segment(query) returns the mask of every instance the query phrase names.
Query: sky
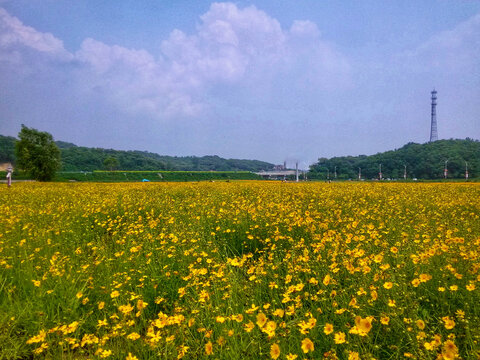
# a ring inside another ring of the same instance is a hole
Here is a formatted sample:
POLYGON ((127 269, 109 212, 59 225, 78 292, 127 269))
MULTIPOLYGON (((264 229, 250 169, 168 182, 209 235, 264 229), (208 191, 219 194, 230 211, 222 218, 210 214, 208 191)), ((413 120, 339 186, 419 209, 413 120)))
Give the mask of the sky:
POLYGON ((82 146, 148 151, 166 155, 185 156, 217 155, 228 158, 257 159, 279 164, 285 161, 292 167, 297 160, 304 169, 321 157, 370 154, 398 148, 409 142, 426 143, 430 135, 430 92, 435 88, 438 93, 437 119, 439 139, 466 138, 480 139, 480 0, 322 1, 318 0, 213 2, 201 0, 124 0, 112 1, 90 0, 0 0, 0 135, 17 136, 22 124, 53 134, 54 138, 82 146))

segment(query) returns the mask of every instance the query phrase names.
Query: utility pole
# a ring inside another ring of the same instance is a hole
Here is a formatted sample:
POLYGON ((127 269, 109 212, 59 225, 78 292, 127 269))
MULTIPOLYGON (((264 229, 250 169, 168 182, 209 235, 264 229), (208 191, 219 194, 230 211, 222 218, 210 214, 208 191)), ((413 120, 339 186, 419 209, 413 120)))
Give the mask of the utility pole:
POLYGON ((438 139, 437 124, 436 115, 437 95, 436 96, 437 92, 435 89, 431 92, 431 125, 430 142, 437 141, 438 139))
POLYGON ((336 172, 337 166, 335 166, 334 169, 334 178, 337 179, 337 170, 336 172))
POLYGON ((447 179, 448 171, 447 166, 448 160, 449 159, 445 160, 444 173, 444 178, 447 179))
POLYGON ((468 169, 468 163, 469 162, 465 161, 465 167, 466 165, 465 170, 465 178, 467 181, 469 176, 468 169))
POLYGON ((331 179, 330 178, 329 170, 327 167, 327 180, 331 179))
POLYGON ((404 180, 408 179, 407 178, 407 165, 404 165, 404 180))
POLYGON ((358 180, 361 180, 361 169, 359 166, 358 171, 359 169, 358 174, 358 180))
POLYGON ((379 167, 379 180, 382 180, 382 164, 380 164, 379 167))

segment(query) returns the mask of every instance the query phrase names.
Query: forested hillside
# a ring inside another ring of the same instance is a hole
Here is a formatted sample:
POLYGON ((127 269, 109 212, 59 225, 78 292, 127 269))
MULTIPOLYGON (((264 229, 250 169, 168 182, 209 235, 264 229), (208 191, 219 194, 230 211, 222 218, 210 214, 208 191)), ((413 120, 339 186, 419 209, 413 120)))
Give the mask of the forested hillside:
MULTIPOLYGON (((266 162, 256 160, 226 159, 216 156, 208 156, 198 157, 192 156, 182 157, 164 156, 154 153, 143 151, 122 151, 109 149, 81 147, 71 143, 60 141, 56 141, 57 146, 61 149, 61 153, 62 167, 61 171, 82 171, 105 170, 164 170, 187 171, 253 171, 268 170, 273 168, 273 164, 266 162)), ((14 152, 15 138, 0 135, 0 162, 10 162, 15 163, 14 152)))
POLYGON ((471 178, 480 176, 480 141, 468 139, 462 140, 441 140, 425 144, 409 143, 399 149, 368 156, 363 155, 355 156, 334 157, 330 159, 320 158, 317 163, 311 166, 309 174, 310 178, 323 179, 334 179, 335 167, 338 179, 358 179, 359 168, 363 179, 379 178, 379 169, 381 164, 383 178, 402 179, 406 165, 408 178, 429 179, 438 179, 443 178, 445 162, 447 159, 448 178, 464 178, 466 165, 468 164, 469 174, 471 178))

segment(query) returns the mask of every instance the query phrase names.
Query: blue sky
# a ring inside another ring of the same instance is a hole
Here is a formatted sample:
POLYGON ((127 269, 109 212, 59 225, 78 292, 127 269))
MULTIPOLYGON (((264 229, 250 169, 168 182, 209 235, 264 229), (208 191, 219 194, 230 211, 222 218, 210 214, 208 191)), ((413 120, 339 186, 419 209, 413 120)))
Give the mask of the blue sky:
POLYGON ((410 141, 422 143, 428 141, 430 122, 430 91, 435 87, 438 92, 438 138, 480 138, 480 1, 320 1, 316 0, 211 2, 205 1, 140 1, 0 0, 0 134, 16 136, 22 124, 52 133, 55 138, 85 146, 146 150, 169 155, 217 155, 225 157, 258 159, 278 163, 298 161, 305 167, 320 157, 367 154, 398 148, 410 141))

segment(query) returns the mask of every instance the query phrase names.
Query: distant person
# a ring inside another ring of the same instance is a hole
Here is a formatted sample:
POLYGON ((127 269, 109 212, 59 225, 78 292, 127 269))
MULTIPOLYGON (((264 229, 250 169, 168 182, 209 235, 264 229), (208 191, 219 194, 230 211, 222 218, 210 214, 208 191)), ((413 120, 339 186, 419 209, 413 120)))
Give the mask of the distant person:
POLYGON ((14 170, 10 167, 8 167, 7 170, 6 178, 7 180, 7 186, 10 187, 11 185, 12 171, 14 170))

